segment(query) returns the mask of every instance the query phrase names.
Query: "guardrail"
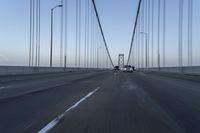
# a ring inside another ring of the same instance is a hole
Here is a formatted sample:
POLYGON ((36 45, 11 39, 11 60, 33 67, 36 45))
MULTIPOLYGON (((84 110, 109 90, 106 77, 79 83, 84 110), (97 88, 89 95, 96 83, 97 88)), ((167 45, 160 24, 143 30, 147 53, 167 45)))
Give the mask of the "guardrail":
POLYGON ((63 72, 77 71, 81 70, 79 71, 90 70, 99 70, 101 69, 91 68, 71 68, 73 67, 69 68, 55 67, 49 68, 51 67, 34 67, 18 66, 0 66, 0 75, 11 75, 26 74, 30 74, 45 73, 63 72))
POLYGON ((162 72, 174 73, 185 74, 196 75, 200 75, 200 66, 189 66, 191 67, 185 66, 187 67, 168 67, 154 68, 140 68, 137 70, 142 71, 147 71, 162 72))

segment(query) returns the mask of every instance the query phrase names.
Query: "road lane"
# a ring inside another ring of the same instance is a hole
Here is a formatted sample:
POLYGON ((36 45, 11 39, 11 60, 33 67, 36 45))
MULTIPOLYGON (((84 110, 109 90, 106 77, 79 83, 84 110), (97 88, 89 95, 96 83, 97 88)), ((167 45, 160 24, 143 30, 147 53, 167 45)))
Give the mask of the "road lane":
POLYGON ((160 76, 156 76, 151 74, 146 77, 138 77, 133 80, 137 80, 138 84, 142 85, 146 92, 154 98, 170 116, 172 118, 177 122, 178 125, 188 133, 199 133, 200 131, 199 122, 200 124, 200 82, 194 82, 190 80, 188 80, 177 78, 172 78, 160 76))
POLYGON ((132 132, 141 133, 186 133, 169 115, 158 103, 158 102, 149 95, 133 78, 138 78, 139 74, 135 75, 136 74, 124 73, 119 73, 101 87, 101 90, 97 93, 91 98, 82 104, 76 109, 66 115, 65 120, 52 130, 53 133, 63 133, 67 132, 86 133, 90 132, 93 133, 134 133, 132 132))
POLYGON ((12 77, 12 79, 8 80, 7 78, 9 77, 5 76, 4 79, 2 76, 1 78, 6 82, 0 83, 0 87, 2 87, 2 89, 0 89, 0 99, 3 99, 21 95, 26 94, 32 92, 44 90, 54 87, 62 86, 75 80, 80 80, 84 78, 92 76, 97 73, 100 73, 98 72, 92 71, 84 72, 80 71, 82 72, 64 73, 47 74, 31 75, 23 75, 25 76, 20 75, 19 78, 19 80, 17 76, 12 77), (41 75, 41 77, 39 76, 41 75))
POLYGON ((50 90, 41 91, 3 101, 0 101, 0 132, 8 133, 12 132, 19 133, 23 132, 27 133, 38 132, 53 120, 78 102, 90 92, 94 91, 94 88, 101 87, 98 91, 82 102, 72 110, 68 111, 63 115, 61 120, 49 131, 53 133, 100 133, 160 133, 199 133, 200 129, 199 125, 200 121, 200 87, 199 89, 200 84, 196 79, 192 80, 187 80, 187 78, 172 77, 150 73, 143 73, 139 72, 129 73, 116 72, 106 71, 108 72, 97 73, 93 73, 92 76, 88 76, 82 75, 82 78, 75 80, 64 85, 49 89, 50 90))
POLYGON ((0 132, 7 133, 14 133, 29 132, 27 133, 35 132, 42 128, 44 126, 50 121, 69 107, 71 106, 83 97, 88 93, 92 91, 95 87, 100 86, 101 83, 108 78, 109 78, 109 72, 108 74, 103 72, 104 73, 97 73, 90 77, 86 76, 82 79, 75 80, 62 86, 51 88, 47 90, 33 93, 13 98, 6 99, 4 100, 0 100, 0 132))
POLYGON ((46 73, 30 74, 14 75, 10 75, 0 76, 0 84, 9 83, 13 83, 22 81, 35 80, 47 78, 53 78, 63 76, 73 75, 82 74, 90 72, 96 72, 91 70, 89 71, 80 71, 66 72, 62 72, 46 73))

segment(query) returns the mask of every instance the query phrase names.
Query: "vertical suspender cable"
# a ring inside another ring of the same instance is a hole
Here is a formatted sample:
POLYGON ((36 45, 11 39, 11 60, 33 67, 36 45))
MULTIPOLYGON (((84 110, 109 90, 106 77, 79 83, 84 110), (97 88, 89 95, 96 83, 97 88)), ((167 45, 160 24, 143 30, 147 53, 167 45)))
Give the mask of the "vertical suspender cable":
POLYGON ((31 62, 32 48, 32 4, 33 0, 30 0, 30 39, 29 46, 30 44, 29 49, 29 68, 31 66, 31 62))
MULTIPOLYGON (((97 36, 97 40, 96 44, 97 42, 96 47, 96 60, 98 57, 98 49, 99 45, 98 47, 99 43, 99 40, 100 42, 99 37, 99 32, 98 23, 96 22, 97 31, 96 36, 97 36)), ((108 60, 109 62, 109 58, 107 54, 108 60)), ((96 62, 97 64, 97 59, 96 62)))
POLYGON ((90 18, 90 0, 87 0, 88 9, 87 10, 87 16, 88 14, 87 23, 87 69, 89 66, 89 46, 90 42, 89 39, 90 25, 89 27, 90 20, 89 22, 90 18))
POLYGON ((95 44, 96 46, 95 39, 95 33, 96 31, 95 20, 92 21, 94 21, 93 24, 93 67, 95 67, 95 44))
POLYGON ((148 46, 147 45, 148 41, 147 43, 148 37, 148 26, 147 28, 148 24, 147 25, 148 21, 148 15, 147 17, 148 13, 148 1, 146 0, 145 3, 145 41, 146 39, 145 44, 146 42, 145 46, 145 50, 144 48, 145 52, 145 66, 147 69, 148 65, 148 59, 147 61, 148 55, 148 46))
POLYGON ((93 42, 94 36, 93 37, 94 33, 93 35, 94 31, 94 26, 93 28, 94 20, 94 14, 92 13, 91 26, 91 67, 93 67, 93 50, 94 44, 93 42))
POLYGON ((91 66, 94 67, 94 44, 95 46, 94 41, 94 33, 95 29, 94 24, 95 23, 94 20, 94 12, 92 8, 91 7, 92 13, 92 18, 91 22, 92 20, 91 27, 92 27, 91 30, 91 66))
POLYGON ((64 65, 66 69, 67 66, 67 55, 68 41, 68 0, 65 0, 65 42, 64 55, 65 55, 64 60, 64 65))
POLYGON ((63 20, 64 15, 63 17, 64 13, 64 9, 63 11, 64 5, 63 6, 64 2, 65 1, 61 0, 61 3, 62 7, 60 9, 61 13, 60 26, 60 67, 62 67, 63 63, 63 22, 64 18, 63 20))
POLYGON ((98 70, 98 63, 99 59, 97 58, 99 58, 98 53, 99 43, 100 41, 99 36, 99 32, 97 32, 97 47, 96 51, 97 51, 96 63, 96 67, 98 70))
POLYGON ((84 53, 84 67, 86 67, 86 54, 87 50, 86 52, 87 48, 87 7, 88 9, 87 4, 87 0, 85 0, 85 40, 84 53))
POLYGON ((35 66, 37 66, 38 60, 38 0, 36 0, 36 39, 35 43, 36 41, 35 50, 36 54, 35 55, 35 66))
POLYGON ((137 48, 138 50, 138 33, 137 35, 138 29, 138 24, 136 29, 136 33, 135 37, 136 35, 135 43, 136 41, 135 52, 135 66, 134 64, 135 68, 138 64, 137 61, 138 53, 137 48))
POLYGON ((158 60, 158 68, 160 68, 160 0, 158 0, 158 41, 157 54, 158 58, 157 56, 158 60))
POLYGON ((166 0, 163 0, 163 67, 165 67, 165 65, 166 61, 165 63, 166 57, 165 58, 166 54, 165 56, 166 53, 165 46, 166 48, 165 44, 166 45, 165 39, 166 33, 166 0))
POLYGON ((136 29, 138 29, 136 34, 138 34, 138 68, 140 68, 140 40, 141 38, 140 33, 141 23, 140 19, 141 21, 141 14, 138 19, 138 28, 136 29))
POLYGON ((77 57, 78 51, 78 10, 79 0, 76 0, 76 44, 75 48, 76 46, 75 51, 75 67, 77 67, 77 59, 78 55, 77 57))
POLYGON ((93 35, 93 26, 92 28, 93 22, 93 16, 92 7, 91 9, 91 15, 90 13, 91 17, 91 18, 90 22, 91 21, 90 25, 91 29, 90 34, 90 46, 91 44, 90 49, 90 67, 92 67, 92 56, 93 42, 92 43, 93 35))
POLYGON ((182 64, 182 35, 183 21, 183 0, 179 0, 179 34, 178 45, 179 43, 178 48, 178 56, 179 58, 178 57, 179 61, 179 65, 181 68, 182 64))
POLYGON ((192 21, 193 17, 193 0, 188 0, 188 66, 192 66, 192 28, 193 26, 192 27, 193 19, 192 21))
MULTIPOLYGON (((144 36, 141 36, 141 40, 142 38, 141 43, 141 66, 143 69, 144 66, 143 65, 144 61, 143 63, 144 55, 143 56, 144 53, 143 52, 144 48, 143 50, 144 46, 143 47, 144 43, 144 36)), ((142 20, 141 25, 141 31, 144 32, 144 4, 145 4, 143 0, 142 7, 142 13, 141 22, 142 20)))
POLYGON ((95 23, 94 20, 94 15, 93 13, 92 26, 92 30, 93 28, 92 33, 92 65, 94 68, 94 44, 95 46, 94 41, 94 33, 95 29, 94 24, 95 23))
POLYGON ((150 38, 149 40, 150 36, 150 7, 151 1, 149 1, 148 4, 148 29, 147 34, 148 32, 147 38, 148 42, 147 43, 147 67, 149 67, 149 52, 150 54, 149 49, 149 45, 150 43, 149 42, 150 38))
POLYGON ((41 33, 40 35, 41 23, 41 4, 40 0, 38 2, 38 66, 40 66, 40 37, 41 33))
POLYGON ((190 24, 191 22, 190 27, 190 33, 191 31, 190 38, 190 45, 191 43, 190 48, 190 65, 192 66, 193 65, 193 61, 192 56, 193 58, 193 54, 192 51, 193 53, 192 47, 193 49, 193 39, 192 41, 193 37, 193 0, 191 0, 191 4, 190 7, 191 5, 190 11, 190 15, 191 19, 189 20, 191 21, 190 24))
POLYGON ((93 28, 93 50, 92 54, 93 52, 92 58, 93 56, 93 68, 94 66, 94 58, 95 60, 94 55, 95 51, 94 53, 95 45, 95 19, 93 17, 93 26, 92 24, 93 28))
POLYGON ((151 52, 151 63, 153 68, 154 64, 154 0, 152 0, 152 9, 151 7, 152 11, 152 20, 150 21, 152 21, 151 25, 152 31, 151 35, 152 41, 151 39, 152 43, 151 41, 152 45, 151 52))
POLYGON ((79 54, 79 58, 78 65, 80 68, 81 64, 81 0, 79 0, 79 47, 78 45, 79 49, 79 53, 78 51, 79 54))
POLYGON ((191 2, 190 1, 192 0, 188 0, 188 66, 190 66, 190 6, 191 2))
POLYGON ((134 64, 133 63, 134 53, 135 46, 135 42, 133 42, 132 53, 131 54, 130 65, 134 64))
MULTIPOLYGON (((95 21, 95 32, 94 33, 95 37, 95 41, 94 54, 94 68, 95 66, 96 62, 96 58, 97 50, 96 52, 97 46, 97 32, 98 28, 97 30, 98 24, 97 26, 97 21, 95 21)), ((106 53, 106 55, 107 55, 107 54, 106 53)))
POLYGON ((35 31, 34 33, 35 29, 35 12, 34 14, 35 10, 35 0, 33 0, 33 4, 32 2, 33 6, 33 10, 32 13, 33 11, 32 18, 32 23, 33 21, 32 26, 32 67, 34 63, 34 45, 35 41, 34 43, 35 38, 34 34, 35 36, 35 31))

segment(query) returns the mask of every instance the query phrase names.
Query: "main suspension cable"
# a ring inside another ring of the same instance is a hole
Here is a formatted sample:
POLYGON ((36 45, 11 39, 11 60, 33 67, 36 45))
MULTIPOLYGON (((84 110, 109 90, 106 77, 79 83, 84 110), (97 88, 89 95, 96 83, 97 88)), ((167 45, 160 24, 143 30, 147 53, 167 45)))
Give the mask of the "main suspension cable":
POLYGON ((133 45, 133 43, 135 35, 137 25, 138 17, 140 12, 141 2, 143 0, 139 0, 139 2, 137 12, 135 23, 133 32, 131 44, 128 57, 127 64, 128 65, 130 60, 131 52, 133 45))
MULTIPOLYGON (((98 22, 101 32, 103 39, 107 52, 108 55, 111 63, 114 68, 114 65, 109 52, 105 38, 102 27, 100 21, 99 16, 97 10, 96 5, 94 0, 92 0, 94 8, 98 22)), ((142 0, 140 0, 140 1, 141 1, 142 0)))

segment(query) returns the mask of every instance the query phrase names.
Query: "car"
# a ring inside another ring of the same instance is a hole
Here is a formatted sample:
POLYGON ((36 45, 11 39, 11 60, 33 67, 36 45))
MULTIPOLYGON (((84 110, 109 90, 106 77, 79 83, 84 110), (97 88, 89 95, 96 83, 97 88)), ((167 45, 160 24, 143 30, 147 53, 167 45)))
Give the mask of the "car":
POLYGON ((136 71, 135 66, 132 66, 133 71, 136 71))
POLYGON ((114 69, 115 71, 119 71, 120 70, 119 66, 115 66, 114 69))
POLYGON ((133 67, 132 67, 129 65, 125 65, 123 68, 123 72, 131 72, 131 74, 134 70, 133 67))

